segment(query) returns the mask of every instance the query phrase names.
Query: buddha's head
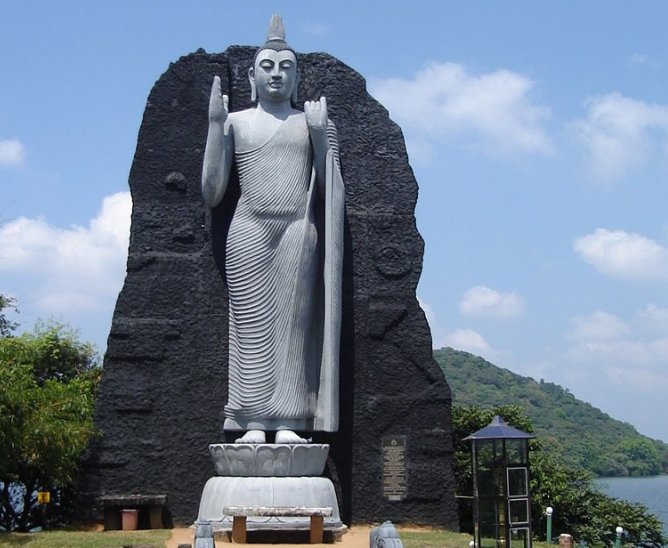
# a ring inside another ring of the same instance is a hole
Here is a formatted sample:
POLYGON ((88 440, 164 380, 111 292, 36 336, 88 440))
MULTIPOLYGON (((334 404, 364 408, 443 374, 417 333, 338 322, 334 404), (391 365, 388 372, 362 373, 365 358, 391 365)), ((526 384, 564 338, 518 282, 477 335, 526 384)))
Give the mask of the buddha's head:
POLYGON ((259 48, 255 56, 253 65, 249 70, 249 78, 251 86, 251 101, 257 100, 273 102, 297 101, 297 65, 296 52, 285 42, 285 30, 280 16, 273 15, 270 24, 266 43, 259 48))

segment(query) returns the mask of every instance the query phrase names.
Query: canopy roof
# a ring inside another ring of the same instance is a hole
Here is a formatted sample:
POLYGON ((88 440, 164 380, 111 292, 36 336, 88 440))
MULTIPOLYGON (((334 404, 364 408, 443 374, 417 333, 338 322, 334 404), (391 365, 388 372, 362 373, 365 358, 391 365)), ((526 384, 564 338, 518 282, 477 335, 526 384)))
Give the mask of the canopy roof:
POLYGON ((466 437, 464 440, 504 439, 529 439, 534 438, 534 436, 518 429, 508 425, 500 416, 496 415, 492 420, 489 425, 466 437))

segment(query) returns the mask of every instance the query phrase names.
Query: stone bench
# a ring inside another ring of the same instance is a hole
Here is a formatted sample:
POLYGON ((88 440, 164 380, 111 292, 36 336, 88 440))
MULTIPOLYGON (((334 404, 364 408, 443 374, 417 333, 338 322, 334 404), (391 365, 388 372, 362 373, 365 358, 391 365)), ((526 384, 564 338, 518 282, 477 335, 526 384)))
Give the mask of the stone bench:
POLYGON ((324 521, 324 517, 330 517, 332 514, 332 507, 276 507, 254 506, 227 506, 223 508, 223 514, 229 516, 233 517, 232 540, 236 543, 246 543, 247 539, 246 522, 246 517, 310 517, 310 543, 322 543, 323 539, 324 521))
POLYGON ((162 512, 166 502, 167 495, 152 495, 132 494, 130 495, 110 495, 98 497, 99 503, 103 505, 104 511, 104 526, 105 530, 118 530, 122 529, 122 509, 137 509, 148 513, 148 517, 149 529, 159 529, 163 528, 162 512))

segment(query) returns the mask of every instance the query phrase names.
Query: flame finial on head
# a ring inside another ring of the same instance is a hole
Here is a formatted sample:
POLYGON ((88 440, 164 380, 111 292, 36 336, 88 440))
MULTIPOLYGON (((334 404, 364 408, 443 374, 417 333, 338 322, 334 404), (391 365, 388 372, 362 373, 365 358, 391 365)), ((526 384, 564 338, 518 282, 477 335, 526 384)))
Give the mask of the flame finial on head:
POLYGON ((285 40, 285 29, 281 17, 278 15, 273 15, 270 22, 269 29, 267 33, 267 39, 264 45, 260 46, 257 51, 254 62, 257 60, 257 56, 260 51, 265 49, 269 49, 277 51, 289 50, 296 54, 293 49, 289 46, 285 40))
POLYGON ((285 41, 285 29, 280 15, 274 14, 271 19, 267 35, 267 42, 276 41, 285 41))

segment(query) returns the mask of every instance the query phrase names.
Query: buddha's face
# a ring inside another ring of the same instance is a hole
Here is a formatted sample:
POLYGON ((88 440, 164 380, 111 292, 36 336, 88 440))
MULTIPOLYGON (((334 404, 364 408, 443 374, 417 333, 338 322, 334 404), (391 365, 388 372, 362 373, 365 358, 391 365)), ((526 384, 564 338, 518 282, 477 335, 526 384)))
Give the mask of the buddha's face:
POLYGON ((261 100, 276 102, 289 101, 297 79, 297 61, 294 53, 290 50, 276 51, 269 49, 264 49, 258 54, 253 68, 249 73, 250 80, 255 84, 257 96, 261 100))

